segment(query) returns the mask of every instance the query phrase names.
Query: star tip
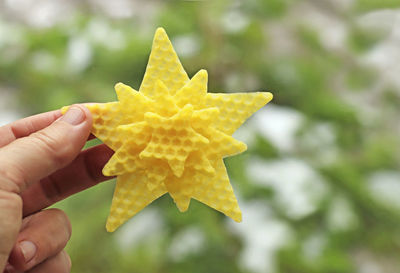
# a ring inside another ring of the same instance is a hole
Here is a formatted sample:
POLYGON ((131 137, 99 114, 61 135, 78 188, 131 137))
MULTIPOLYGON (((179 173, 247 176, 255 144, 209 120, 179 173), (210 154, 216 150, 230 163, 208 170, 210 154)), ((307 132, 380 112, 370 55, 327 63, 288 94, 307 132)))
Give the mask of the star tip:
POLYGON ((237 219, 235 219, 235 222, 240 223, 242 222, 242 217, 241 217, 237 219))
POLYGON ((162 27, 158 27, 156 30, 156 35, 155 33, 156 36, 161 35, 166 35, 166 32, 164 28, 162 27))
POLYGON ((208 71, 205 69, 201 69, 198 73, 202 75, 206 75, 204 76, 208 75, 208 71))
POLYGON ((188 210, 190 203, 190 197, 189 200, 184 200, 183 203, 181 199, 180 202, 175 202, 178 209, 181 213, 186 212, 188 210))
POLYGON ((146 184, 148 190, 151 192, 157 187, 157 185, 149 183, 146 184))
POLYGON ((63 106, 60 110, 63 115, 67 112, 70 107, 71 106, 63 106))
POLYGON ((173 170, 173 174, 177 177, 179 178, 182 177, 184 170, 184 168, 180 169, 182 168, 177 169, 179 168, 174 168, 173 170))
POLYGON ((125 93, 126 89, 126 85, 120 82, 116 84, 115 84, 114 88, 117 94, 117 96, 120 101, 123 100, 123 94, 125 93))
POLYGON ((215 175, 216 173, 216 172, 215 168, 210 165, 210 166, 205 168, 205 170, 208 174, 215 175))
POLYGON ((183 107, 181 111, 182 113, 186 112, 190 112, 194 110, 194 106, 190 103, 187 104, 183 107))
POLYGON ((159 115, 155 113, 151 112, 148 112, 144 113, 144 122, 148 122, 147 123, 151 122, 151 119, 158 117, 159 117, 159 115))
POLYGON ((117 82, 119 83, 116 83, 114 87, 116 90, 119 89, 120 89, 126 86, 126 85, 121 82, 117 82))
POLYGON ((269 92, 262 92, 264 99, 265 97, 266 103, 270 102, 273 98, 273 94, 269 92))
POLYGON ((241 148, 241 152, 245 152, 248 148, 247 144, 243 142, 242 143, 241 148))
POLYGON ((106 231, 110 233, 114 232, 116 229, 117 228, 108 224, 106 224, 106 231))
POLYGON ((243 222, 242 221, 242 213, 240 212, 239 214, 234 217, 231 218, 236 222, 239 223, 243 222))
POLYGON ((107 165, 103 168, 102 173, 103 175, 107 177, 113 176, 113 173, 112 175, 110 169, 107 165))
POLYGON ((188 209, 188 207, 182 207, 177 205, 178 210, 182 213, 187 211, 188 209))

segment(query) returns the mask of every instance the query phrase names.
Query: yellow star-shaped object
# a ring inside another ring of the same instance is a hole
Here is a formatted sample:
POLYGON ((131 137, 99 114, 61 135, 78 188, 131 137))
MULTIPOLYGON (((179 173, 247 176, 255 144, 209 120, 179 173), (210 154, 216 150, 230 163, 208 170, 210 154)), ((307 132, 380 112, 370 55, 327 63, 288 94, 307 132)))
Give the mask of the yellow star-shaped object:
POLYGON ((242 218, 241 212, 229 181, 223 158, 246 151, 246 145, 231 136, 238 127, 256 111, 272 99, 272 94, 267 92, 223 94, 207 93, 207 71, 201 70, 190 80, 181 64, 164 29, 160 28, 156 31, 149 60, 139 92, 119 82, 115 87, 119 102, 102 103, 86 105, 93 115, 93 134, 116 152, 103 169, 104 176, 117 176, 117 182, 106 227, 110 233, 156 199, 168 192, 181 212, 188 210, 191 197, 198 200, 239 222, 242 218))

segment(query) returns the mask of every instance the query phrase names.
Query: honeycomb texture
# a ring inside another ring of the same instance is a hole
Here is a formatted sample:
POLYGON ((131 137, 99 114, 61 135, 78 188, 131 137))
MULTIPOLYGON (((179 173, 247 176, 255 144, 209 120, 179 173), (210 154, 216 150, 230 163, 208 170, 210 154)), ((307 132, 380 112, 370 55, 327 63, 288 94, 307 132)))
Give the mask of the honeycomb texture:
POLYGON ((137 173, 128 173, 117 177, 117 182, 112 202, 111 209, 106 225, 106 229, 109 231, 113 231, 126 221, 153 201, 167 192, 166 188, 163 184, 151 190, 146 186, 147 178, 139 172, 137 173))
POLYGON ((141 85, 139 91, 150 98, 156 95, 157 91, 155 87, 157 80, 161 80, 172 94, 172 95, 186 84, 190 80, 180 61, 164 29, 159 27, 156 31, 151 52, 144 77, 141 85))
POLYGON ((207 93, 208 74, 202 69, 189 80, 164 30, 160 28, 156 31, 151 54, 139 92, 121 83, 116 84, 115 88, 119 101, 101 104, 86 104, 93 115, 93 126, 92 133, 115 151, 103 170, 103 174, 109 176, 118 176, 110 212, 106 226, 110 233, 153 201, 168 192, 181 212, 188 210, 192 198, 197 200, 223 213, 239 223, 243 219, 224 164, 223 158, 246 151, 246 145, 232 137, 233 132, 249 117, 272 99, 272 94, 267 92, 227 94, 207 93))
POLYGON ((231 135, 255 112, 269 102, 272 98, 272 94, 265 92, 256 92, 252 93, 244 93, 224 94, 222 97, 221 94, 211 93, 207 94, 202 108, 215 107, 219 108, 220 114, 214 122, 215 127, 225 133, 231 135))

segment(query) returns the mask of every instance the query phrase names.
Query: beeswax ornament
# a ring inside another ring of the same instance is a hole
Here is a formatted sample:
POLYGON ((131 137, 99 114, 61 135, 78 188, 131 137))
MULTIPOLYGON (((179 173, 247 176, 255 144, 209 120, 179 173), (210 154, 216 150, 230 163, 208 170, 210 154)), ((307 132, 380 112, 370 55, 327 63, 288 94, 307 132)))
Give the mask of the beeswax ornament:
POLYGON ((87 105, 93 116, 93 124, 92 133, 116 152, 102 170, 105 176, 118 176, 109 216, 105 228, 110 232, 114 231, 122 224, 156 199, 168 192, 182 213, 188 209, 191 197, 223 213, 239 223, 243 219, 224 164, 223 158, 246 151, 246 145, 232 137, 236 129, 249 117, 272 99, 272 94, 268 92, 242 93, 225 94, 207 93, 207 71, 201 70, 190 79, 181 64, 164 29, 159 27, 155 34, 151 54, 139 92, 122 83, 116 84, 115 88, 118 98, 116 102, 92 104, 87 105))

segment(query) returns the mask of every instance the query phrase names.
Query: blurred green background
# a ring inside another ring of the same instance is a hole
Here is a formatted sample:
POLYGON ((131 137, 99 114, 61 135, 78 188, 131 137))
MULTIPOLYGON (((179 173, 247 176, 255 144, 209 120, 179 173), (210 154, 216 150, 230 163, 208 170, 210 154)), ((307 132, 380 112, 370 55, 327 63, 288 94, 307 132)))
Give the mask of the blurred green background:
POLYGON ((105 231, 105 222, 111 202, 114 181, 106 182, 61 202, 56 206, 65 210, 72 221, 73 235, 67 249, 73 261, 73 272, 147 272, 288 273, 396 273, 400 272, 400 123, 400 8, 399 0, 288 0, 186 1, 92 0, 78 1, 56 0, 0 0, 0 125, 18 118, 80 102, 104 102, 116 100, 113 85, 121 81, 138 89, 143 76, 156 26, 162 26, 166 29, 190 77, 203 67, 209 71, 209 92, 272 91, 275 99, 249 120, 234 136, 248 143, 249 150, 243 154, 225 160, 243 215, 243 222, 239 224, 194 200, 186 213, 180 213, 169 196, 160 198, 111 235, 105 231))

